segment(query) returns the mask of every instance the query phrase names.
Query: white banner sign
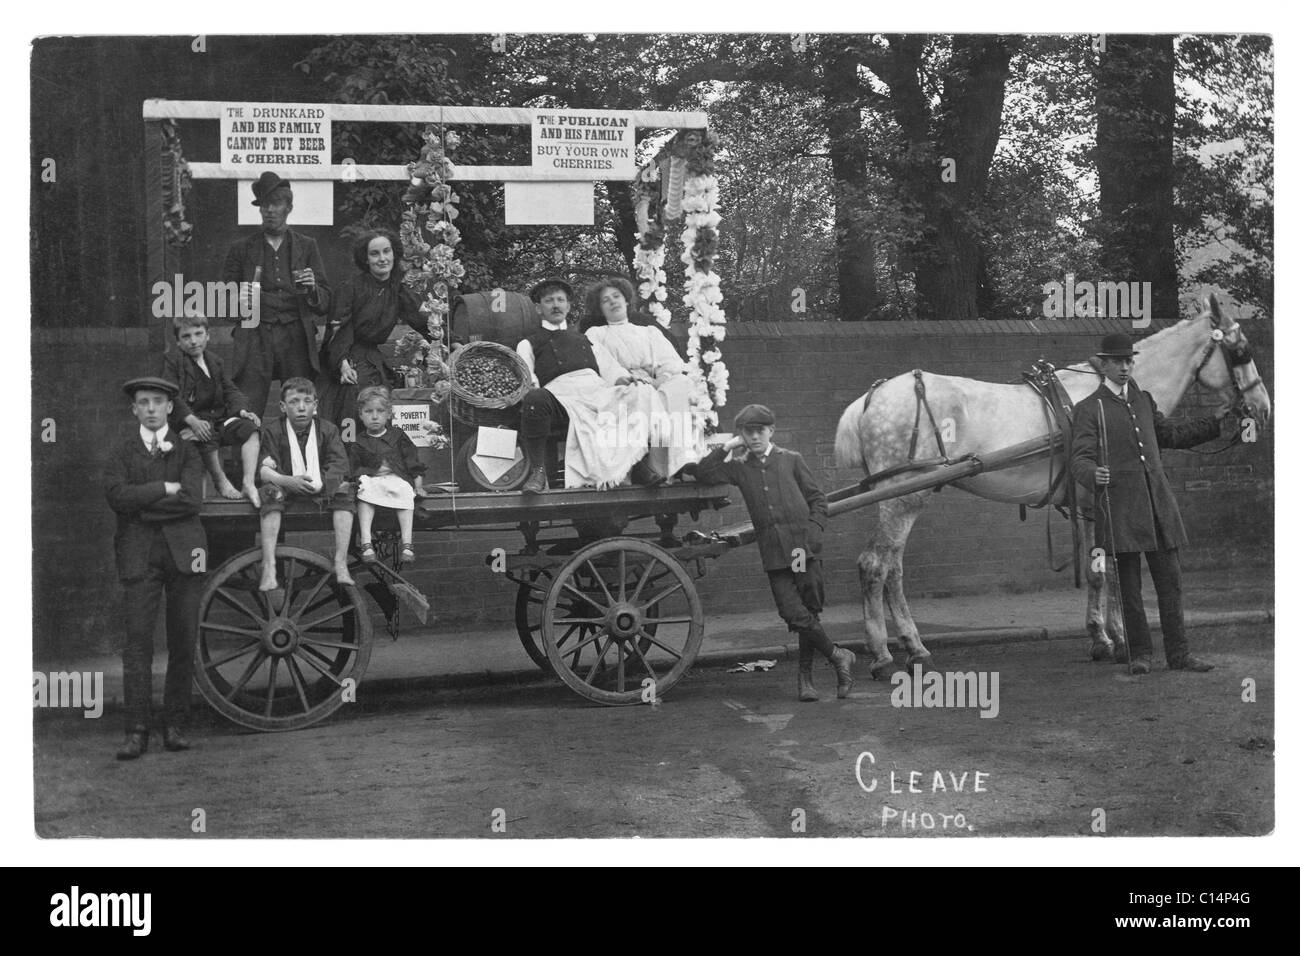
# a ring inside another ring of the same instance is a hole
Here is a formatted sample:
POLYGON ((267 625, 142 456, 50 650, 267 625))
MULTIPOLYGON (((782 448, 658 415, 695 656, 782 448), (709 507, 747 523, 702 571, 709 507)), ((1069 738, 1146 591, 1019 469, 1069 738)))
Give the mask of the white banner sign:
POLYGON ((631 111, 587 110, 538 110, 533 111, 531 159, 534 170, 556 180, 629 180, 635 178, 635 126, 631 111))
POLYGON ((261 171, 272 170, 291 180, 294 172, 308 166, 326 166, 331 164, 331 122, 328 107, 313 104, 263 103, 223 104, 220 117, 221 137, 221 166, 231 168, 250 169, 250 178, 257 178, 261 171))
POLYGON ((392 406, 392 425, 404 431, 417 447, 427 447, 431 444, 428 435, 421 426, 430 420, 430 407, 427 403, 415 404, 394 404, 392 406))

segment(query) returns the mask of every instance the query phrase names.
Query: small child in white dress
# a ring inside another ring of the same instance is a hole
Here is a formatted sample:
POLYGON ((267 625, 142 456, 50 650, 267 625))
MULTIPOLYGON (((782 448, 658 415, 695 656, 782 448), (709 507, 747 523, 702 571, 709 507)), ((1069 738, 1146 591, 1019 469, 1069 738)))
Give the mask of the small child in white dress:
POLYGON ((365 429, 349 447, 351 478, 357 482, 357 518, 362 562, 372 563, 378 560, 371 539, 375 507, 396 509, 402 542, 401 563, 410 566, 416 561, 412 543, 413 515, 415 495, 424 496, 423 481, 425 466, 419 461, 417 448, 403 430, 391 426, 392 410, 389 391, 381 386, 371 386, 360 390, 357 403, 358 416, 365 429))

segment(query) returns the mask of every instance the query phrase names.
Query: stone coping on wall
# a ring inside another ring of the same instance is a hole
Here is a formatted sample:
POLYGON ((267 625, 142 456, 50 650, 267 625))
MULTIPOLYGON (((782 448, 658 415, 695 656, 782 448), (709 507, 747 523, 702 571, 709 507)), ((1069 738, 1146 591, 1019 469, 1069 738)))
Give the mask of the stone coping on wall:
MULTIPOLYGON (((726 338, 813 337, 908 336, 935 336, 975 334, 1058 335, 1062 334, 1103 335, 1118 331, 1128 332, 1139 339, 1174 324, 1179 320, 1153 319, 1150 326, 1134 330, 1131 319, 1107 318, 1074 318, 1074 319, 902 321, 898 322, 874 321, 852 322, 823 321, 755 322, 731 322, 727 324, 726 338)), ((722 347, 725 351, 725 338, 722 347)))

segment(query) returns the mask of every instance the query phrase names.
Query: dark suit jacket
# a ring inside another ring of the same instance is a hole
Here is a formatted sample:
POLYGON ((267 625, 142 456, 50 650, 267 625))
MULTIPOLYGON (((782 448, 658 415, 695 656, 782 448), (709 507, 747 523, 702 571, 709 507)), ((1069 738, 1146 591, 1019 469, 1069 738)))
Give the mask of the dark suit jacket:
MULTIPOLYGON (((348 475, 349 458, 338 427, 330 422, 318 417, 316 423, 318 452, 323 486, 321 496, 331 498, 348 475)), ((259 469, 268 457, 272 459, 272 466, 283 475, 291 474, 292 453, 289 442, 298 440, 292 434, 292 427, 283 419, 277 419, 264 424, 261 430, 261 445, 259 453, 259 469)))
POLYGON ((162 377, 177 384, 181 391, 173 402, 174 408, 170 423, 176 429, 187 427, 185 420, 190 414, 209 421, 223 421, 248 409, 247 399, 231 380, 220 358, 213 351, 205 351, 204 359, 210 373, 210 381, 205 381, 195 361, 178 349, 164 354, 162 377))
POLYGON ((794 560, 793 549, 802 548, 809 559, 821 551, 821 536, 827 520, 827 501, 801 454, 772 445, 764 464, 760 465, 751 454, 743 461, 726 461, 727 451, 717 448, 698 463, 695 480, 704 484, 735 484, 740 488, 755 528, 764 570, 790 569, 794 560))
MULTIPOLYGON (((1187 537, 1174 495, 1164 470, 1159 448, 1188 448, 1219 436, 1219 426, 1213 418, 1201 418, 1178 424, 1169 423, 1157 408, 1152 396, 1130 379, 1127 390, 1132 401, 1127 404, 1104 385, 1076 406, 1071 455, 1071 469, 1074 479, 1100 499, 1101 489, 1093 483, 1096 469, 1103 464, 1101 449, 1101 411, 1104 415, 1110 469, 1109 506, 1113 521, 1114 551, 1119 553, 1174 549, 1187 545, 1187 537)), ((1105 504, 1100 501, 1094 507, 1096 519, 1096 546, 1111 550, 1112 523, 1107 520, 1105 504)))
POLYGON ((124 582, 140 579, 146 573, 150 549, 157 533, 161 531, 177 570, 186 574, 193 573, 194 548, 207 548, 206 536, 198 517, 201 498, 204 468, 199 451, 193 443, 181 440, 175 430, 169 430, 170 452, 153 458, 140 438, 138 425, 133 425, 128 436, 119 440, 112 449, 104 470, 104 485, 109 505, 117 514, 115 545, 119 577, 124 582), (168 481, 180 482, 182 489, 178 495, 166 496, 164 483, 168 481))
MULTIPOLYGON (((317 283, 315 291, 310 295, 298 295, 294 297, 301 322, 306 333, 311 363, 316 372, 320 371, 315 339, 316 327, 312 314, 324 316, 329 312, 331 296, 322 259, 315 240, 291 229, 284 236, 289 248, 290 271, 309 267, 313 270, 317 283)), ((265 241, 263 232, 259 230, 254 234, 235 243, 229 250, 223 268, 222 280, 228 282, 252 282, 256 267, 262 264, 262 247, 265 241)), ((232 333, 236 343, 233 377, 240 378, 246 362, 247 348, 241 341, 257 330, 236 325, 232 333)))

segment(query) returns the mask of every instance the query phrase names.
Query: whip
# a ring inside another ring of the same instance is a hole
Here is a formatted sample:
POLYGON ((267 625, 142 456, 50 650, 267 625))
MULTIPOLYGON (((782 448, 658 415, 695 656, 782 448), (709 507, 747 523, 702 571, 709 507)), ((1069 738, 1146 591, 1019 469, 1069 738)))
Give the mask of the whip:
MULTIPOLYGON (((1118 557, 1115 547, 1114 529, 1109 494, 1110 479, 1102 487, 1102 497, 1107 528, 1110 551, 1114 564, 1113 589, 1114 593, 1112 600, 1118 601, 1120 612, 1118 616, 1119 630, 1129 658, 1128 669, 1131 677, 1133 672, 1133 652, 1128 640, 1124 621, 1122 588, 1119 577, 1118 564, 1118 557)), ((1109 468, 1108 438, 1105 414, 1102 399, 1097 400, 1100 431, 1102 467, 1109 468)))

